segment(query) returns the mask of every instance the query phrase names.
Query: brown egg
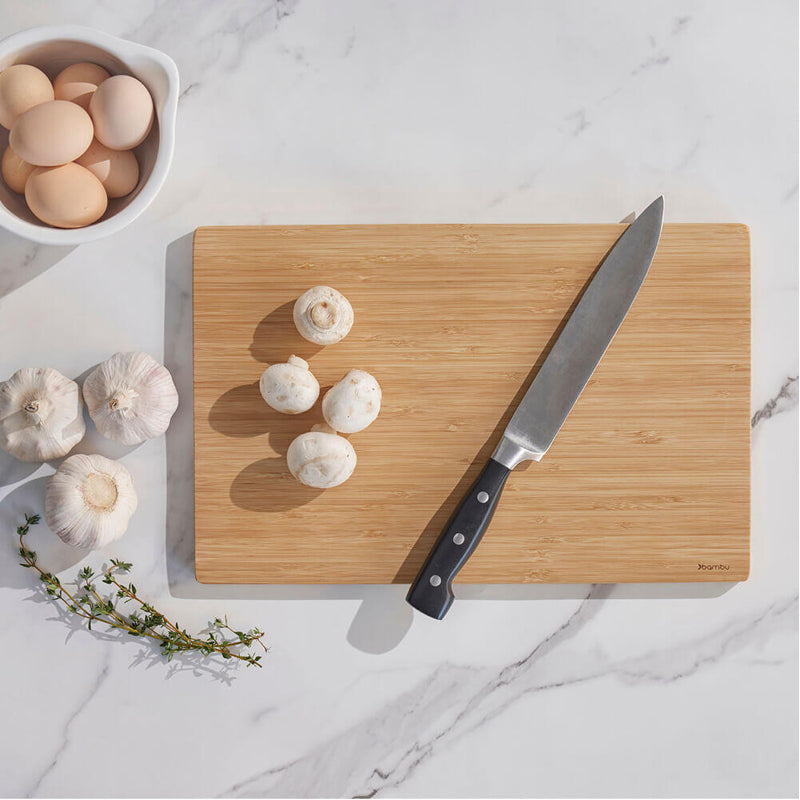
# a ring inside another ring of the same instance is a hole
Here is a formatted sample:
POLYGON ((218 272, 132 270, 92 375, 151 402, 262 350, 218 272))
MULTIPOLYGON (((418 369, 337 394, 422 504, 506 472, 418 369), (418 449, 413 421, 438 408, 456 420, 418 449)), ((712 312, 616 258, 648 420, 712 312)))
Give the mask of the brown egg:
POLYGON ((37 167, 30 176, 25 187, 25 198, 30 209, 37 218, 46 223, 59 228, 77 228, 92 224, 103 215, 107 207, 107 196, 102 184, 96 176, 84 167, 74 163, 68 163, 60 166, 47 168, 37 167))
POLYGON ((81 155, 89 146, 93 137, 93 128, 90 116, 77 104, 62 100, 54 100, 33 107, 19 116, 11 130, 9 144, 22 159, 38 166, 57 166, 72 161, 81 155))
POLYGON ((101 143, 114 150, 126 150, 137 146, 145 139, 151 128, 154 116, 153 101, 146 87, 137 79, 127 75, 117 75, 109 78, 100 84, 92 96, 89 109, 95 129, 95 136, 101 143))
POLYGON ((19 158, 13 151, 10 146, 7 146, 3 154, 0 164, 0 171, 5 182, 11 190, 19 194, 23 194, 25 185, 35 166, 28 163, 19 158))
POLYGON ((69 66, 58 74, 53 83, 55 99, 70 101, 76 103, 88 111, 89 103, 94 92, 103 81, 110 77, 109 73, 103 68, 95 64, 87 62, 80 62, 69 66))
POLYGON ((54 90, 45 73, 33 66, 22 64, 18 64, 7 68, 0 73, 0 125, 10 130, 18 116, 37 105, 54 99, 54 90))
POLYGON ((85 153, 76 159, 76 163, 91 171, 102 183, 109 198, 119 198, 128 194, 137 186, 139 175, 139 167, 136 157, 132 151, 112 150, 104 145, 95 138, 85 153))

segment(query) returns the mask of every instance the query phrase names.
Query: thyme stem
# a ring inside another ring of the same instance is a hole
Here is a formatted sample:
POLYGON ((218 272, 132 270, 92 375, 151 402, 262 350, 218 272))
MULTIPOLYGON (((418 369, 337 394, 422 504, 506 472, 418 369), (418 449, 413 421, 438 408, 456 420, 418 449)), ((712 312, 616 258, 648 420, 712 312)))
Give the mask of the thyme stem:
POLYGON ((24 524, 16 528, 20 543, 19 554, 23 560, 22 566, 36 570, 47 594, 65 606, 68 611, 87 620, 90 630, 93 622, 99 622, 137 637, 145 637, 158 642, 163 655, 170 661, 176 652, 199 651, 206 657, 216 653, 226 659, 236 659, 260 668, 261 655, 254 655, 247 651, 257 643, 267 653, 267 649, 262 640, 264 633, 256 628, 246 632, 233 630, 226 619, 216 618, 213 625, 217 630, 228 630, 234 638, 218 638, 212 630, 205 638, 190 635, 138 596, 134 584, 122 584, 115 576, 131 571, 132 564, 111 558, 111 565, 98 576, 89 566, 81 569, 75 582, 77 589, 74 594, 64 587, 57 576, 38 566, 36 553, 27 547, 24 538, 33 526, 40 522, 40 515, 26 515, 24 524), (115 605, 113 597, 104 600, 93 583, 100 577, 103 583, 116 588, 116 596, 124 601, 133 600, 138 604, 138 611, 126 615, 115 605))

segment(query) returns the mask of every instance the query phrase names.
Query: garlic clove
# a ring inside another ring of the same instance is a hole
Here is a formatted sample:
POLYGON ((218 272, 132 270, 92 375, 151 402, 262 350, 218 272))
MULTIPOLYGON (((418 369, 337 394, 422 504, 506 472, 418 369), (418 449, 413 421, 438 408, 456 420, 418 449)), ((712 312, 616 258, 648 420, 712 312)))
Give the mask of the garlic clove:
POLYGON ((287 452, 287 465, 292 475, 303 484, 315 488, 331 488, 342 484, 353 474, 357 461, 355 450, 348 440, 338 435, 327 425, 315 425, 310 432, 302 434, 293 440, 287 452))
POLYGON ((269 406, 282 413, 291 414, 298 414, 309 410, 317 400, 320 390, 318 381, 310 371, 308 362, 292 354, 286 363, 270 365, 262 374, 259 385, 262 397, 269 406))
POLYGON ((317 286, 308 290, 298 298, 293 309, 293 319, 298 332, 307 340, 320 345, 330 345, 342 340, 348 333, 353 325, 354 315, 352 307, 347 298, 335 289, 327 286, 317 286))
POLYGON ((41 462, 64 456, 85 436, 85 426, 80 386, 53 368, 25 368, 19 370, 8 380, 0 384, 0 448, 21 461, 32 462, 41 462))
POLYGON ((66 543, 73 546, 87 548, 99 548, 119 539, 126 531, 131 517, 136 509, 138 500, 130 474, 123 465, 99 455, 76 454, 66 459, 48 481, 45 505, 45 516, 48 526, 66 543))
POLYGON ((363 430, 375 421, 380 411, 382 395, 381 389, 376 379, 365 370, 352 369, 324 395, 322 403, 322 412, 327 423, 335 430, 344 433, 355 433, 363 430))
POLYGON ((98 366, 84 381, 83 392, 89 413, 100 433, 104 436, 127 445, 133 445, 161 435, 165 432, 178 405, 178 394, 169 371, 148 354, 142 352, 116 353, 98 366))

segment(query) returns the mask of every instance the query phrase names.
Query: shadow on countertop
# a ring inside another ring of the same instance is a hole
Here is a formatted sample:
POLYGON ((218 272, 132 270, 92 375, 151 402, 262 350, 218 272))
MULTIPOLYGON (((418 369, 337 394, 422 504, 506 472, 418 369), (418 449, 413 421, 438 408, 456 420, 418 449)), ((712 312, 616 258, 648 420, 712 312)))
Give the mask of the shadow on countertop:
MULTIPOLYGON (((0 229, 0 252, 4 253, 0 266, 0 299, 9 295, 53 266, 72 252, 76 246, 51 246, 39 244, 20 237, 4 229, 0 229)), ((24 480, 38 468, 39 464, 18 461, 4 452, 0 451, 0 488, 24 480)))
MULTIPOLYGON (((346 633, 348 642, 363 653, 380 654, 391 651, 402 642, 414 622, 414 611, 405 601, 408 585, 222 585, 200 584, 194 576, 194 501, 193 432, 192 231, 169 244, 166 251, 165 326, 165 364, 171 372, 182 401, 166 434, 167 472, 166 555, 169 590, 174 597, 191 599, 317 600, 362 601, 346 633)), ((587 584, 528 584, 524 585, 456 585, 457 600, 507 601, 584 600, 592 588, 587 584)), ((635 584, 617 585, 609 592, 613 597, 629 599, 708 598, 721 596, 736 584, 716 582, 681 584, 635 584)), ((253 393, 253 387, 243 387, 240 392, 253 393)), ((445 629, 449 622, 445 620, 437 623, 445 629)), ((428 540, 436 533, 430 529, 428 540)), ((263 359, 268 354, 258 351, 263 359)))
POLYGON ((5 297, 41 274, 70 254, 77 246, 57 246, 40 244, 23 238, 4 229, 0 229, 0 252, 4 253, 0 266, 0 298, 5 297))
MULTIPOLYGON (((46 529, 44 520, 45 494, 48 477, 36 477, 13 489, 0 503, 0 525, 4 533, 0 550, 0 586, 7 586, 15 589, 36 588, 38 584, 38 577, 33 570, 22 568, 19 563, 19 538, 12 533, 24 522, 25 515, 37 513, 43 518, 40 528, 33 528, 26 538, 26 546, 37 553, 38 561, 54 574, 73 567, 86 557, 90 551, 68 545, 46 529)), ((37 469, 42 464, 36 464, 37 469)))

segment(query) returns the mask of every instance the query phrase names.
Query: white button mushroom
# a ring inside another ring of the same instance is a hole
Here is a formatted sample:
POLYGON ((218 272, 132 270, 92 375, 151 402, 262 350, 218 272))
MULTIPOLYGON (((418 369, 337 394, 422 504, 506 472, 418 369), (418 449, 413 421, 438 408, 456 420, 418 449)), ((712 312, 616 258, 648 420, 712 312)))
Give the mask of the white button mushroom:
POLYGON ((376 379, 365 370, 352 369, 324 395, 322 403, 322 410, 325 420, 334 430, 344 433, 354 433, 364 430, 376 419, 380 411, 382 394, 381 389, 376 379))
POLYGON ((287 464, 292 475, 303 484, 315 488, 330 488, 342 484, 353 474, 357 460, 355 450, 349 441, 338 435, 327 424, 314 425, 310 432, 302 434, 293 440, 287 452, 287 464))
POLYGON ((348 300, 339 291, 327 286, 317 286, 308 290, 297 299, 293 311, 293 318, 299 334, 314 344, 327 345, 341 341, 351 329, 354 319, 353 309, 348 300))
POLYGON ((317 400, 320 390, 318 381, 310 371, 308 363, 303 359, 292 354, 286 363, 274 364, 268 367, 262 374, 259 385, 261 394, 267 404, 277 411, 287 414, 298 414, 309 410, 317 400))
POLYGON ((80 390, 76 383, 52 368, 25 368, 19 370, 8 380, 0 384, 0 448, 21 461, 40 462, 65 456, 85 435, 85 425, 80 390))

